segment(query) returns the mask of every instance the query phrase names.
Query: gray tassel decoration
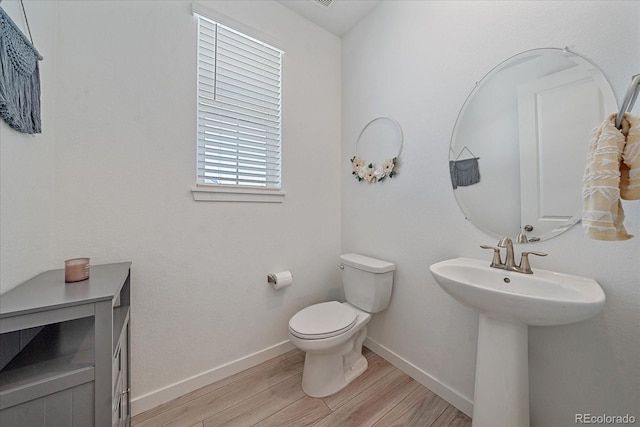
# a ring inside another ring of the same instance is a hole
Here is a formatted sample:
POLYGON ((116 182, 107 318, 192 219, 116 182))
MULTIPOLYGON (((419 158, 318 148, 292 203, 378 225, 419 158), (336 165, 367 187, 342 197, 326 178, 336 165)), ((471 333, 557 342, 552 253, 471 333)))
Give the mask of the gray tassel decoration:
POLYGON ((480 178, 478 158, 471 158, 469 159, 450 161, 450 171, 453 188, 455 189, 459 186, 469 186, 478 183, 480 178))
POLYGON ((41 133, 40 79, 38 61, 42 58, 36 50, 2 8, 0 10, 0 116, 13 128, 20 132, 32 134, 41 133))

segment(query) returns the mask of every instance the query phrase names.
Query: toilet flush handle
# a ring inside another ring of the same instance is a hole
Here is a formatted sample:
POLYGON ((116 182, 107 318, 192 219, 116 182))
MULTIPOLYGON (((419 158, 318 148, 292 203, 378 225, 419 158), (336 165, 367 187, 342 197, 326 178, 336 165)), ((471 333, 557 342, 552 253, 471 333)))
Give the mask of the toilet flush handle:
POLYGON ((344 265, 342 263, 341 265, 340 263, 339 268, 343 270, 344 269, 344 265))

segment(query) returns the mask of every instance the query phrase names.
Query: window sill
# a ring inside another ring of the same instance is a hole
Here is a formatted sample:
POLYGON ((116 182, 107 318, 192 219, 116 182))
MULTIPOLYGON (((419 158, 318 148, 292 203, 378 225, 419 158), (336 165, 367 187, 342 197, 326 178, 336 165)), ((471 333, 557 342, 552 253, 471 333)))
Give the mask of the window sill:
POLYGON ((247 202, 270 203, 280 203, 284 202, 285 193, 280 190, 253 188, 234 188, 211 185, 198 185, 190 189, 195 201, 216 202, 247 202))

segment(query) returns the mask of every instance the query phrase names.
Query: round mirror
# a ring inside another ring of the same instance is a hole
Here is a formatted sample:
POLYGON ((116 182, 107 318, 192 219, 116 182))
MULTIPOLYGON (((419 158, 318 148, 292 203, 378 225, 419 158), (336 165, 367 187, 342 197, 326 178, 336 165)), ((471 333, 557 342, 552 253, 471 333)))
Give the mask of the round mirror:
POLYGON ((544 48, 527 51, 510 58, 491 70, 476 86, 463 105, 455 124, 450 147, 450 164, 451 180, 458 203, 467 218, 481 230, 495 237, 506 236, 514 238, 520 233, 526 235, 528 241, 544 240, 563 232, 579 221, 582 208, 582 179, 592 130, 610 113, 617 111, 616 100, 610 85, 597 67, 578 55, 561 49, 544 48))

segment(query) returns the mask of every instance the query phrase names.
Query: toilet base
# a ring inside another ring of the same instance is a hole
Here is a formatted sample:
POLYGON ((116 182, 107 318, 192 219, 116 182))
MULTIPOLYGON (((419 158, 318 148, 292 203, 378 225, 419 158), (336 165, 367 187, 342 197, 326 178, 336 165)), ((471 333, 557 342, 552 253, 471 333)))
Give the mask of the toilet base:
POLYGON ((302 381, 302 389, 309 397, 325 397, 338 392, 360 375, 367 369, 368 365, 367 359, 362 354, 362 344, 366 336, 366 327, 356 333, 353 339, 349 340, 334 351, 327 353, 306 352, 302 381))

